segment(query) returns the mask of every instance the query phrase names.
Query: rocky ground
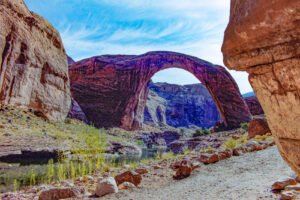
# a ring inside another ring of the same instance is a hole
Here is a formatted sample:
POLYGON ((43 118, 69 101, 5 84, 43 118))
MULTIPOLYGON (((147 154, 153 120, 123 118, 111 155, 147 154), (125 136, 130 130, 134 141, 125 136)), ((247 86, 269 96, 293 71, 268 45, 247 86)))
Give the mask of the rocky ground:
POLYGON ((278 151, 276 145, 267 149, 246 154, 240 157, 232 157, 214 164, 204 165, 194 171, 190 177, 180 181, 175 181, 167 178, 170 172, 164 169, 160 169, 153 173, 158 174, 155 176, 143 176, 143 182, 139 187, 132 190, 123 190, 117 194, 109 195, 101 199, 142 199, 146 200, 155 199, 185 200, 190 199, 192 200, 197 199, 202 200, 206 199, 215 200, 252 200, 259 199, 263 200, 268 199, 279 199, 280 195, 271 192, 271 187, 274 182, 283 177, 288 177, 293 175, 292 171, 282 159, 278 151))
MULTIPOLYGON (((187 199, 234 200, 250 200, 254 199, 261 200, 269 199, 267 200, 279 199, 281 195, 271 192, 272 184, 280 178, 293 177, 294 173, 282 159, 275 145, 264 150, 247 153, 240 156, 235 156, 218 162, 214 164, 202 165, 193 171, 190 177, 182 180, 174 180, 172 177, 173 173, 169 166, 171 162, 167 160, 159 161, 154 161, 150 163, 137 165, 135 169, 145 169, 149 172, 141 175, 142 179, 141 183, 136 187, 132 185, 126 189, 119 188, 119 192, 114 194, 109 194, 103 197, 98 198, 94 195, 97 179, 103 176, 100 174, 92 176, 87 176, 86 181, 81 178, 76 179, 75 186, 89 192, 84 196, 68 199, 107 199, 111 200, 116 199, 141 199, 145 200, 150 199, 176 200, 187 199)), ((42 189, 49 188, 49 186, 38 186, 16 193, 9 193, 1 196, 4 200, 13 199, 37 199, 42 189)), ((60 183, 53 183, 54 188, 63 187, 69 187, 74 185, 70 182, 64 181, 60 183)), ((109 173, 120 173, 128 170, 126 165, 123 167, 109 173)), ((293 199, 300 199, 300 196, 295 198, 293 199)))

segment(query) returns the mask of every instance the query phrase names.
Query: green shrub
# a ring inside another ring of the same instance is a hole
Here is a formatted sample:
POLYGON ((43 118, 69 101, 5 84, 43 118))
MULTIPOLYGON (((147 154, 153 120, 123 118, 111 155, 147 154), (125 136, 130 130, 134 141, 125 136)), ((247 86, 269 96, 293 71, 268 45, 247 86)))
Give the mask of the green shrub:
POLYGON ((241 123, 241 125, 240 125, 242 129, 247 130, 248 130, 249 126, 249 123, 241 123))
POLYGON ((137 140, 134 142, 138 145, 144 145, 144 144, 143 140, 137 140))
POLYGON ((203 129, 203 131, 200 127, 199 129, 197 129, 195 133, 194 132, 193 137, 204 136, 210 134, 210 131, 206 128, 203 129))
POLYGON ((64 123, 69 124, 71 124, 71 119, 69 118, 65 118, 64 123))
POLYGON ((225 142, 225 145, 226 149, 234 149, 238 144, 238 142, 232 138, 231 138, 225 142))

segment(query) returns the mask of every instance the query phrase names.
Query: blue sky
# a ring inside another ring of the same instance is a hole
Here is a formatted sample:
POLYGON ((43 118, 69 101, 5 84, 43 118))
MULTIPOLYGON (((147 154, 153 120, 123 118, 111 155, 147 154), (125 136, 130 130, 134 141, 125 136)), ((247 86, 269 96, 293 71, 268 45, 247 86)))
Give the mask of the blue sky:
MULTIPOLYGON (((75 60, 91 57, 96 55, 111 54, 142 54, 150 51, 161 50, 174 51, 192 55, 216 64, 224 65, 222 60, 221 47, 223 39, 223 34, 229 19, 229 10, 230 0, 121 0, 24 0, 29 9, 39 14, 49 20, 59 31, 63 40, 67 53, 75 60)), ((191 73, 178 69, 168 69, 158 73, 152 78, 156 82, 167 82, 181 84, 189 84, 199 82, 191 73)), ((230 71, 239 86, 242 93, 253 91, 248 81, 248 75, 243 72, 230 71)))

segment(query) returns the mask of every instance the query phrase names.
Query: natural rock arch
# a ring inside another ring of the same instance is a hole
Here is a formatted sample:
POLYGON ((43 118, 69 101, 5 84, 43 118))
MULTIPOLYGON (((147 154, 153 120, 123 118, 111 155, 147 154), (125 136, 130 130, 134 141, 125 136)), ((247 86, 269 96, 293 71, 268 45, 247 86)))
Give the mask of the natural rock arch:
POLYGON ((97 126, 112 127, 116 126, 128 129, 137 129, 142 126, 143 118, 143 110, 145 105, 148 92, 148 84, 154 74, 161 70, 169 68, 179 68, 187 70, 193 74, 205 85, 215 102, 223 122, 221 127, 225 129, 232 129, 240 126, 240 123, 250 121, 251 115, 247 106, 240 93, 236 83, 228 72, 223 67, 214 65, 210 63, 194 57, 178 53, 170 52, 150 52, 139 56, 109 55, 94 57, 80 61, 70 66, 69 72, 71 83, 71 91, 75 99, 81 107, 89 120, 97 126))

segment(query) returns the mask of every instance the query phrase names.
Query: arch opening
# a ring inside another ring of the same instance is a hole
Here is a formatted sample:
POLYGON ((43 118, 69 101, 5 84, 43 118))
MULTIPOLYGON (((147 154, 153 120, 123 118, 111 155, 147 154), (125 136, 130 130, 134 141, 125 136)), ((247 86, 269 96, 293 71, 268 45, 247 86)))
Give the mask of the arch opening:
POLYGON ((143 125, 155 127, 167 127, 169 126, 179 128, 179 127, 192 129, 205 128, 210 128, 214 126, 217 121, 220 121, 220 116, 215 103, 205 86, 191 73, 182 68, 169 68, 156 72, 148 84, 148 93, 144 111, 143 114, 143 125))

